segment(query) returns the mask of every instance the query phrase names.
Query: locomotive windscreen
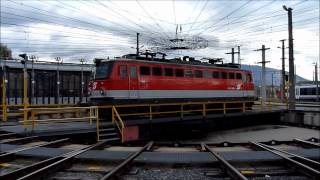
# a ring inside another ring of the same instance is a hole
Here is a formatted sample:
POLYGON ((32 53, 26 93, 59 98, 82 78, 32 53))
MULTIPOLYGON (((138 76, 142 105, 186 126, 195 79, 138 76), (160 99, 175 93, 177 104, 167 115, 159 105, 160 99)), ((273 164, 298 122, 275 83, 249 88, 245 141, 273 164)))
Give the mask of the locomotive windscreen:
POLYGON ((112 70, 113 63, 111 62, 103 62, 99 64, 96 68, 95 80, 96 79, 103 79, 108 78, 112 70))

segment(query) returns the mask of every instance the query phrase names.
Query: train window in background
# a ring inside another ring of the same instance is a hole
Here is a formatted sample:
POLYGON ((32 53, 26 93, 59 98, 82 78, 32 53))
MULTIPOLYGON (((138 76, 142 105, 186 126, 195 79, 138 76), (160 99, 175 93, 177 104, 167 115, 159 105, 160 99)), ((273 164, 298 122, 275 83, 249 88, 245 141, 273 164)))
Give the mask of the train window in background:
POLYGON ((153 67, 152 70, 152 75, 159 76, 163 75, 162 74, 162 68, 158 67, 153 67))
POLYGON ((182 69, 175 69, 175 73, 176 77, 183 77, 184 75, 184 70, 182 69))
POLYGON ((185 77, 193 77, 193 73, 192 70, 186 70, 185 73, 185 77))
POLYGON ((137 78, 137 68, 135 67, 130 67, 130 78, 137 78))
POLYGON ((221 78, 223 79, 227 79, 227 73, 225 72, 221 72, 221 78))
POLYGON ((229 79, 235 79, 235 73, 231 72, 227 73, 229 74, 229 79))
POLYGON ((220 78, 220 73, 217 71, 213 71, 212 73, 212 77, 215 78, 220 78))
POLYGON ((120 65, 119 70, 120 75, 120 79, 122 79, 126 77, 127 77, 127 69, 126 65, 120 65))
POLYGON ((164 71, 164 75, 167 76, 173 76, 173 69, 171 68, 165 68, 164 71))
POLYGON ((199 78, 203 77, 203 72, 200 70, 195 70, 195 77, 199 78))
POLYGON ((150 67, 142 66, 140 68, 140 75, 150 75, 150 67))
POLYGON ((203 77, 207 78, 211 78, 211 73, 209 71, 204 71, 203 76, 203 77))
POLYGON ((242 79, 242 74, 240 73, 236 73, 236 79, 242 79))

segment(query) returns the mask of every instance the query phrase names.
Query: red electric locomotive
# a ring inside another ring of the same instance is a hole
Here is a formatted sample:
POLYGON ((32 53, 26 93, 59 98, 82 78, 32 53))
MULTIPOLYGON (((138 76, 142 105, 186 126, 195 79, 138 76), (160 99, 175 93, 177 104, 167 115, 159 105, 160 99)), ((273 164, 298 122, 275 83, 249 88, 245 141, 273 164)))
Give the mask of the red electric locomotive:
POLYGON ((229 100, 254 100, 254 87, 252 79, 252 74, 250 71, 242 70, 235 64, 219 64, 205 63, 186 57, 182 60, 174 59, 170 60, 166 59, 160 59, 129 55, 120 58, 116 58, 112 60, 96 60, 96 71, 90 94, 90 101, 100 104, 109 102, 132 101, 136 102, 139 101, 183 101, 228 99, 229 100))

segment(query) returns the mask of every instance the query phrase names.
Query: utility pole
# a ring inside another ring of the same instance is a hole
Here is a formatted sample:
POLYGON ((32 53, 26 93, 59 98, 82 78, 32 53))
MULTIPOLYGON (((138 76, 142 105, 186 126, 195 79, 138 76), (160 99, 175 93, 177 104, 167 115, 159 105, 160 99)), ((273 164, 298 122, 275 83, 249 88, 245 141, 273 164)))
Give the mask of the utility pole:
POLYGON ((31 81, 32 84, 31 89, 31 104, 34 104, 35 90, 35 80, 34 65, 34 59, 35 59, 37 58, 33 55, 29 58, 33 61, 30 62, 32 62, 32 66, 31 81))
POLYGON ((319 89, 318 74, 318 65, 319 64, 315 63, 315 75, 316 89, 316 101, 319 102, 319 89))
POLYGON ((62 59, 60 58, 62 57, 56 57, 55 59, 57 62, 57 73, 56 71, 57 79, 57 84, 56 95, 56 99, 55 101, 57 101, 54 103, 59 104, 60 94, 60 84, 59 69, 59 65, 62 59))
POLYGON ((23 88, 24 92, 23 93, 24 97, 23 97, 24 113, 24 126, 26 129, 26 121, 28 117, 28 114, 26 109, 27 109, 29 104, 28 101, 28 88, 27 90, 28 86, 28 81, 27 66, 28 58, 27 54, 20 54, 19 56, 23 58, 24 59, 20 62, 24 65, 23 72, 24 81, 23 85, 24 84, 23 88))
POLYGON ((285 80, 286 82, 285 77, 285 39, 283 39, 279 41, 283 42, 282 43, 282 59, 281 57, 282 61, 282 74, 281 89, 281 102, 284 103, 285 101, 285 80))
POLYGON ((265 51, 271 49, 269 48, 265 48, 265 44, 264 46, 263 44, 261 49, 254 50, 257 51, 262 51, 262 61, 257 63, 261 63, 262 65, 262 76, 261 91, 262 105, 266 104, 265 103, 266 97, 266 84, 265 69, 265 64, 271 62, 269 61, 265 61, 265 51))
POLYGON ((238 64, 241 65, 241 61, 240 52, 240 45, 236 46, 238 47, 238 53, 237 51, 238 57, 238 64))
POLYGON ((140 33, 137 33, 136 44, 136 56, 139 56, 139 37, 140 33))
POLYGON ((80 59, 81 65, 81 88, 80 103, 81 103, 83 99, 84 93, 84 82, 83 69, 83 65, 85 61, 84 59, 80 59))
POLYGON ((2 77, 2 113, 3 121, 7 121, 7 96, 6 98, 7 92, 6 90, 7 86, 7 81, 8 83, 6 76, 6 61, 7 60, 3 59, 2 70, 2 75, 1 73, 2 77))
POLYGON ((294 67, 294 60, 293 41, 292 22, 292 8, 288 8, 285 6, 282 8, 288 12, 288 26, 289 52, 289 109, 291 110, 295 110, 295 86, 294 67))

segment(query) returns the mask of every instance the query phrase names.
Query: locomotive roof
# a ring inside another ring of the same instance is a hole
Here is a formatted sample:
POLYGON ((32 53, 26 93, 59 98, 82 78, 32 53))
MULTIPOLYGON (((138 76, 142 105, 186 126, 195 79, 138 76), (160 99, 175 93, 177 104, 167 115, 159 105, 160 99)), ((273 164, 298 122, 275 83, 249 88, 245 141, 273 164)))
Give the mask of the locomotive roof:
POLYGON ((249 70, 245 70, 241 69, 238 67, 234 67, 220 66, 216 64, 203 63, 195 64, 188 63, 188 61, 186 62, 177 62, 163 61, 155 60, 157 61, 148 60, 130 59, 122 58, 118 58, 116 59, 104 60, 101 62, 114 62, 119 61, 136 62, 140 63, 157 64, 166 64, 182 66, 192 66, 197 67, 212 68, 225 69, 234 70, 238 70, 243 71, 250 72, 249 70))

